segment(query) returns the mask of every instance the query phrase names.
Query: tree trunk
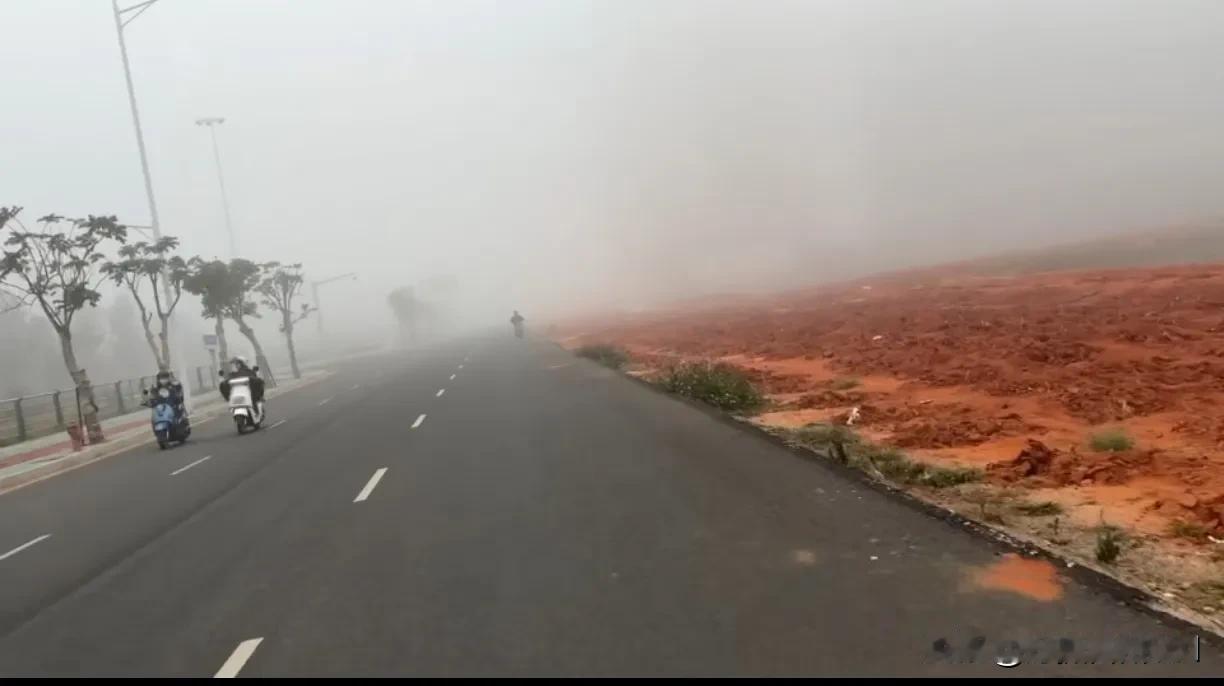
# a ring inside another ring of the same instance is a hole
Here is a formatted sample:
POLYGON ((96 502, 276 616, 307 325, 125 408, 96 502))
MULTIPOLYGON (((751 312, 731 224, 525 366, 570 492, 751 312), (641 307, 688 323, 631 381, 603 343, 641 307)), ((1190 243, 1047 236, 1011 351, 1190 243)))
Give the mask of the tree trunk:
POLYGON ((76 387, 82 418, 90 444, 101 442, 105 439, 98 417, 98 410, 95 399, 92 386, 84 370, 79 368, 69 333, 61 332, 60 337, 63 358, 68 371, 76 387))
POLYGON ((142 318, 142 325, 146 340, 153 355, 156 363, 159 370, 164 370, 168 368, 159 350, 155 336, 150 327, 148 321, 142 318))
POLYGON ((287 313, 283 315, 283 327, 286 339, 290 360, 292 373, 295 379, 301 379, 301 374, 298 365, 293 337, 293 332, 294 326, 291 317, 287 313))
POLYGON ((223 317, 217 316, 214 322, 214 331, 218 341, 219 357, 219 367, 218 372, 222 371, 229 362, 228 346, 223 323, 223 317))
POLYGON ((262 372, 260 376, 266 379, 273 379, 272 386, 276 385, 271 373, 271 369, 263 350, 257 339, 254 331, 241 319, 236 319, 241 334, 248 339, 255 351, 256 357, 256 363, 260 368, 262 372))
POLYGON ((169 337, 169 316, 163 317, 159 316, 161 326, 160 328, 159 339, 161 352, 160 365, 161 371, 169 371, 172 367, 171 353, 168 339, 169 337))

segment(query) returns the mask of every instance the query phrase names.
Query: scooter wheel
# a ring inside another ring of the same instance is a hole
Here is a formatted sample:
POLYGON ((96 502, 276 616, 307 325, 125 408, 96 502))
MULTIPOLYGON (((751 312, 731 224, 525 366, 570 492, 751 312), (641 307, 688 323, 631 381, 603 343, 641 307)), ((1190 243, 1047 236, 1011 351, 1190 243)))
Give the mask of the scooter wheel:
POLYGON ((159 449, 164 450, 168 448, 168 442, 159 439, 158 443, 159 449))

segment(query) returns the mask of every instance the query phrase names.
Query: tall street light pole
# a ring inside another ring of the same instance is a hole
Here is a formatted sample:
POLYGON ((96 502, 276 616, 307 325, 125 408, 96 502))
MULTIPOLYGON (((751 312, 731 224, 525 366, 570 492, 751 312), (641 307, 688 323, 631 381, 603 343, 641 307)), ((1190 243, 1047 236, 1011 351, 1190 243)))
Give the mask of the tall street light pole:
MULTIPOLYGON (((155 242, 162 238, 160 223, 146 151, 126 45, 124 29, 159 0, 146 0, 124 8, 120 8, 117 0, 111 0, 117 35, 141 164, 151 223, 148 227, 155 242)), ((190 381, 186 373, 185 358, 185 348, 180 345, 174 345, 180 354, 180 381, 184 381, 184 404, 190 408, 190 381)), ((162 279, 163 293, 166 303, 173 302, 169 280, 163 272, 162 279)), ((176 343, 181 342, 181 336, 175 336, 176 343)), ((177 331, 177 325, 172 330, 177 331)))
POLYGON ((321 337, 323 334, 323 325, 319 297, 319 286, 336 281, 344 279, 351 279, 355 280, 358 276, 354 273, 347 273, 341 275, 321 280, 311 282, 318 331, 321 337))
POLYGON ((225 122, 224 117, 206 117, 196 120, 196 125, 207 127, 210 131, 214 152, 215 163, 222 199, 226 226, 229 240, 230 258, 237 258, 236 240, 232 225, 231 217, 227 195, 223 177, 221 161, 215 127, 225 122))
MULTIPOLYGON (((138 109, 126 46, 124 28, 158 0, 148 0, 121 10, 117 0, 112 0, 112 5, 129 100, 138 146, 151 222, 151 230, 155 241, 162 237, 160 230, 160 224, 138 109), (135 12, 125 19, 124 15, 135 12)), ((166 298, 170 296, 169 285, 164 283, 166 298)))

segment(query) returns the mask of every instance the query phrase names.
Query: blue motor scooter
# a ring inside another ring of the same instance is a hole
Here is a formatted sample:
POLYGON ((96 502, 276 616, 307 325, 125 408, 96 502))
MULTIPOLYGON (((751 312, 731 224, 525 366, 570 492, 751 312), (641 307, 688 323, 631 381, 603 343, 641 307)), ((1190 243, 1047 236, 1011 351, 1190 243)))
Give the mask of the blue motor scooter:
POLYGON ((146 397, 145 405, 152 408, 152 427, 159 446, 163 451, 172 443, 184 443, 190 435, 191 429, 189 420, 182 408, 175 403, 169 390, 165 388, 158 388, 152 395, 148 389, 143 390, 146 397))

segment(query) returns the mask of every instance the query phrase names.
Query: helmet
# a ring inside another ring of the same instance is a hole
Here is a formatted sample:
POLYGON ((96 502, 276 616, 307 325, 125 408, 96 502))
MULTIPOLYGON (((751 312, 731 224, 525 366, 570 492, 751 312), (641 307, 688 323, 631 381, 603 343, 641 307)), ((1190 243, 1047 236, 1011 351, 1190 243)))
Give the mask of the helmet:
POLYGON ((238 355, 231 359, 232 364, 244 366, 249 366, 247 359, 244 356, 238 355))

